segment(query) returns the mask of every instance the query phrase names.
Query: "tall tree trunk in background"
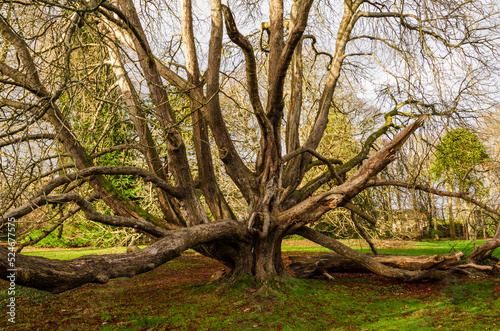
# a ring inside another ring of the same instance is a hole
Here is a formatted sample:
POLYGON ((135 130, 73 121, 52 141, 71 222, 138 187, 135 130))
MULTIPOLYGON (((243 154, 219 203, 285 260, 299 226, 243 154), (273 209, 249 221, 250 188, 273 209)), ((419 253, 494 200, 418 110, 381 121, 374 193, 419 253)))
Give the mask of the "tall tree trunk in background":
MULTIPOLYGON (((455 223, 453 211, 453 199, 452 197, 448 197, 448 214, 450 229, 450 238, 454 241, 456 237, 455 232, 455 223)), ((450 184, 448 184, 448 190, 451 191, 452 189, 450 184)))
POLYGON ((436 211, 435 198, 433 194, 430 194, 431 212, 430 210, 431 219, 433 223, 433 227, 436 231, 437 229, 437 218, 435 214, 436 211))

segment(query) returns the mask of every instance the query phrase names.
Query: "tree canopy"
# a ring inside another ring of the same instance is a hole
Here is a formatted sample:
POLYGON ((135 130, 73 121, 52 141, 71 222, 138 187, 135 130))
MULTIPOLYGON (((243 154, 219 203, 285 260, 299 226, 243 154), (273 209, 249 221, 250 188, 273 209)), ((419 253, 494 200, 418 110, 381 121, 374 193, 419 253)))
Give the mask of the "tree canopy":
POLYGON ((464 128, 460 128, 448 132, 442 137, 441 141, 436 148, 435 159, 432 165, 431 170, 437 179, 442 179, 456 185, 462 183, 469 185, 473 183, 472 176, 472 172, 476 166, 489 159, 487 151, 485 147, 480 141, 476 134, 469 130, 464 128))

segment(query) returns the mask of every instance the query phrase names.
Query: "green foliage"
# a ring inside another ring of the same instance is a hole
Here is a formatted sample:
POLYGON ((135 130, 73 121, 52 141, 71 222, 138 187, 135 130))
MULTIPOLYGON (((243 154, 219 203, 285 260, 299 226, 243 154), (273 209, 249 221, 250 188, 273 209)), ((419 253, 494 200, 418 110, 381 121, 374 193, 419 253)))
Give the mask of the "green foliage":
MULTIPOLYGON (((144 185, 141 180, 137 180, 134 176, 130 175, 126 175, 122 176, 106 176, 117 190, 127 198, 137 203, 141 200, 136 194, 144 189, 144 185)), ((104 166, 118 166, 129 165, 126 159, 130 157, 124 152, 120 151, 104 154, 99 161, 99 165, 104 166)))
MULTIPOLYGON (((58 231, 54 231, 39 242, 33 246, 38 247, 49 247, 68 248, 77 247, 88 246, 88 243, 81 238, 69 239, 64 236, 63 235, 60 239, 56 233, 58 231)), ((27 238, 34 239, 44 234, 44 229, 38 229, 30 232, 27 238)))
MULTIPOLYGON (((61 237, 58 236, 59 232, 59 228, 58 228, 36 244, 33 246, 38 247, 53 247, 64 248, 87 247, 112 247, 118 245, 121 241, 121 236, 115 233, 115 227, 107 225, 104 225, 83 219, 75 219, 70 223, 65 223, 61 237)), ((44 233, 45 229, 37 229, 32 231, 25 237, 25 241, 37 238, 44 233)), ((124 236, 127 233, 123 232, 124 236)))
POLYGON ((472 185, 482 184, 479 178, 475 178, 471 169, 489 158, 485 146, 481 143, 476 134, 467 129, 462 128, 453 130, 445 134, 436 149, 434 161, 431 166, 431 172, 436 179, 440 179, 453 185, 460 185, 464 182, 464 188, 468 188, 472 185))

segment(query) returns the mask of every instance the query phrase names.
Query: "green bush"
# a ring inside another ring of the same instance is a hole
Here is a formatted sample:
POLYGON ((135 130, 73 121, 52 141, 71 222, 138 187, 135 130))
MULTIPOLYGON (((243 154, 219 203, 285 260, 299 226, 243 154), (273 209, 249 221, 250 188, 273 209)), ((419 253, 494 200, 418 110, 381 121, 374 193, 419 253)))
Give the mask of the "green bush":
MULTIPOLYGON (((55 231, 47 236, 36 244, 33 246, 38 247, 53 247, 64 248, 79 247, 74 245, 71 240, 69 240, 63 236, 59 238, 55 231)), ((23 243, 35 239, 44 234, 45 230, 41 229, 37 229, 30 232, 26 239, 21 242, 23 243)))
MULTIPOLYGON (((99 224, 86 220, 73 220, 73 222, 64 225, 63 231, 61 236, 59 239, 59 227, 39 242, 32 246, 39 247, 75 248, 78 247, 114 247, 123 243, 123 236, 129 235, 128 231, 123 231, 118 234, 116 232, 116 227, 99 224)), ((36 229, 29 233, 22 242, 33 240, 44 234, 45 229, 36 229)))

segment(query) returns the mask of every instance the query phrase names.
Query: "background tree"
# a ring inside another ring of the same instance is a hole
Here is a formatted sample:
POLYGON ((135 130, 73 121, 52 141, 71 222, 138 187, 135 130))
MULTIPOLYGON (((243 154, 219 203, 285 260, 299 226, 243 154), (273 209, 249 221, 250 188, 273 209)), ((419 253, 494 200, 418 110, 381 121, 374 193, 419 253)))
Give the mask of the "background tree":
MULTIPOLYGON (((465 192, 469 195, 474 196, 480 195, 481 187, 483 184, 481 180, 477 175, 475 169, 489 159, 485 146, 480 142, 476 134, 467 129, 456 129, 446 133, 442 138, 440 143, 436 147, 435 157, 430 169, 436 179, 440 179, 445 183, 447 183, 449 188, 456 188, 460 191, 465 192)), ((453 240, 456 234, 452 203, 452 197, 448 197, 449 210, 450 235, 453 240)))
MULTIPOLYGON (((409 137, 432 116, 457 120, 491 101, 485 97, 493 92, 496 57, 497 10, 495 2, 374 1, 352 0, 333 2, 298 1, 222 5, 219 0, 196 4, 189 0, 182 1, 178 6, 166 1, 69 1, 63 4, 41 1, 2 3, 0 21, 3 56, 0 61, 2 109, 2 175, 7 183, 3 220, 15 219, 19 221, 37 210, 57 216, 50 206, 67 213, 82 212, 88 220, 118 227, 128 227, 159 239, 147 248, 125 256, 92 256, 70 261, 55 261, 19 255, 16 260, 17 283, 59 292, 90 282, 105 282, 110 278, 134 275, 155 268, 191 247, 229 267, 231 280, 245 274, 265 284, 287 275, 281 256, 281 242, 284 236, 297 233, 351 258, 378 274, 409 280, 444 277, 446 272, 411 271, 387 267, 310 228, 326 213, 344 207, 370 220, 366 213, 350 202, 369 187, 396 186, 460 197, 498 215, 498 210, 460 192, 444 192, 413 183, 376 177, 392 162, 409 137), (348 96, 362 94, 376 101, 358 111, 373 127, 360 136, 354 153, 338 161, 322 155, 319 149, 336 103, 357 103, 348 96), (123 178, 154 186, 154 208, 141 197, 118 186, 123 178), (137 151, 136 157, 127 157, 119 164, 106 162, 103 155, 125 150, 137 151), (243 131, 254 133, 250 148, 238 139, 243 131), (345 89, 356 89, 353 93, 340 93, 341 76, 346 78, 345 89), (94 131, 88 128, 88 118, 96 119, 94 131), (322 169, 316 176, 309 176, 310 169, 322 169), (230 127, 236 114, 240 126, 230 127), (302 130, 307 114, 311 125, 302 130), (312 85, 318 93, 308 93, 312 85), (287 102, 287 85, 291 92, 287 102), (47 159, 58 159, 57 165, 47 159)), ((0 277, 7 277, 7 249, 0 246, 0 277)))

